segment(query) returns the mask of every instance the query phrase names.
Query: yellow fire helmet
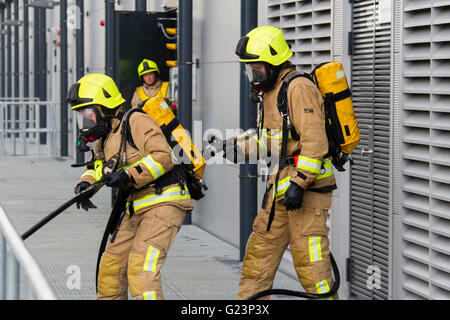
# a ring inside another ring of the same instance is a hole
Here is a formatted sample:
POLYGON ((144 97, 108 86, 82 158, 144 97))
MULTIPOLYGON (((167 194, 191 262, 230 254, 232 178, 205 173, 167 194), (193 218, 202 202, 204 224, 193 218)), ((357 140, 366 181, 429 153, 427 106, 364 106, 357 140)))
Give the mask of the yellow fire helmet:
POLYGON ((138 72, 138 76, 141 77, 145 74, 152 72, 157 72, 159 75, 160 73, 159 69, 157 65, 154 61, 148 59, 144 59, 139 65, 137 70, 138 72))
POLYGON ((293 55, 287 43, 281 30, 272 26, 261 26, 252 30, 245 36, 240 39, 237 45, 235 52, 240 58, 239 61, 244 63, 257 62, 266 62, 272 65, 276 66, 280 65, 289 59, 293 55))
POLYGON ((119 106, 125 102, 125 100, 122 96, 112 78, 103 74, 88 74, 79 80, 77 83, 73 84, 68 93, 67 99, 71 106, 72 110, 80 109, 81 108, 92 105, 99 105, 109 109, 113 109, 119 106))

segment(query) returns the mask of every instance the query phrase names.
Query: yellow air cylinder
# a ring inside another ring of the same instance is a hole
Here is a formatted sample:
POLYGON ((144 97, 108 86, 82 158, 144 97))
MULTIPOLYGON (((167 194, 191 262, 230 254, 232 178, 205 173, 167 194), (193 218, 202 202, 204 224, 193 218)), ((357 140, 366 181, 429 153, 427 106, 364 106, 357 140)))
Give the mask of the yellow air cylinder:
POLYGON ((167 139, 170 137, 171 141, 168 142, 172 149, 177 151, 181 148, 185 156, 182 160, 195 175, 198 179, 202 178, 206 164, 206 162, 201 153, 194 144, 189 134, 181 125, 164 98, 156 96, 147 100, 142 108, 142 110, 152 117, 160 127, 167 139), (186 157, 191 162, 186 164, 186 157))
POLYGON ((318 67, 314 70, 314 74, 317 85, 324 99, 329 93, 333 93, 334 97, 333 101, 335 105, 338 119, 342 132, 344 143, 341 143, 341 150, 343 153, 350 154, 358 144, 360 140, 360 135, 349 88, 344 70, 342 64, 338 62, 330 62, 318 67))

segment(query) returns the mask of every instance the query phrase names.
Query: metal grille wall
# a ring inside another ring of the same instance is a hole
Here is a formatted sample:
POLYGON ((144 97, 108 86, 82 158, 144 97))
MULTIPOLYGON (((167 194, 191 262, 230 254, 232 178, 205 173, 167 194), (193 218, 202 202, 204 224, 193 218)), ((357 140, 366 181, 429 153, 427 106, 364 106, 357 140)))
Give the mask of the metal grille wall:
POLYGON ((402 114, 403 157, 402 170, 402 220, 403 258, 402 269, 403 275, 402 284, 404 298, 450 299, 450 81, 450 1, 409 0, 403 2, 403 81, 402 114))
POLYGON ((268 24, 275 26, 282 30, 288 43, 291 45, 291 49, 294 54, 291 60, 299 69, 308 72, 312 70, 314 66, 324 62, 331 61, 332 57, 331 47, 331 25, 332 17, 331 12, 332 4, 332 0, 268 0, 267 9, 268 24))
POLYGON ((352 82, 353 102, 361 134, 361 142, 353 154, 354 161, 351 177, 351 199, 350 256, 351 267, 350 282, 350 294, 360 299, 388 299, 389 252, 389 145, 390 125, 389 119, 390 111, 390 42, 391 36, 390 19, 384 19, 380 12, 380 4, 383 5, 383 0, 354 0, 352 4, 352 38, 353 42, 352 71, 352 82))

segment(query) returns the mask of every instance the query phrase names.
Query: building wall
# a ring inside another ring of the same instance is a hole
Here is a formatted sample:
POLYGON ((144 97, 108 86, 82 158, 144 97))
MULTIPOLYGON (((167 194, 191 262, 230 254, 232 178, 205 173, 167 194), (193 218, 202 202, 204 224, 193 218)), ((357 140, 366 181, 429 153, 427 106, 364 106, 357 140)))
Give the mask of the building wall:
MULTIPOLYGON (((226 130, 239 128, 239 90, 240 66, 234 51, 240 36, 240 0, 224 1, 217 1, 199 0, 194 2, 194 61, 197 57, 200 62, 200 67, 197 71, 197 83, 196 94, 198 98, 193 106, 194 120, 201 121, 205 138, 212 129, 217 129, 225 136, 226 130)), ((194 223, 239 248, 239 167, 235 165, 226 165, 213 164, 206 167, 205 180, 209 188, 207 196, 197 204, 197 209, 193 216, 194 223)), ((259 1, 258 5, 259 13, 259 23, 265 23, 265 1, 259 1)))

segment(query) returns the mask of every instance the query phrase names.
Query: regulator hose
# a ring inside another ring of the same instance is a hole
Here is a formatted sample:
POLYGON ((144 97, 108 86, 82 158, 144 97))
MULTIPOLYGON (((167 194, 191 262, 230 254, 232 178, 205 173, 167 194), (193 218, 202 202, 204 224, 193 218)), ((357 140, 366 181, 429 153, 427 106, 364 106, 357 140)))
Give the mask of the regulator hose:
POLYGON ((264 290, 253 295, 246 300, 256 300, 263 297, 270 295, 283 295, 292 296, 310 299, 320 299, 329 297, 333 295, 338 291, 340 284, 340 276, 338 268, 334 258, 330 252, 330 259, 334 277, 335 280, 333 286, 329 292, 323 293, 312 293, 282 289, 272 289, 264 290))

